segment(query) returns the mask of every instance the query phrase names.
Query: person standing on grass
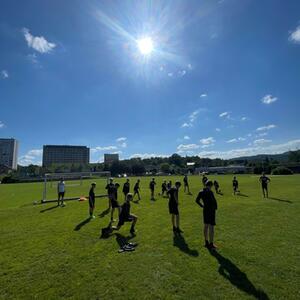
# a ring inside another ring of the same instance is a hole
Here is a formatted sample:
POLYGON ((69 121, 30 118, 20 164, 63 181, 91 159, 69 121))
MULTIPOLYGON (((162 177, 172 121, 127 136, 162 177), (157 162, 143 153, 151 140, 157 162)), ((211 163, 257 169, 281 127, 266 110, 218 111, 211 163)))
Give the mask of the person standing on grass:
POLYGON ((201 191, 199 193, 196 199, 196 203, 201 207, 203 208, 203 213, 204 231, 205 247, 210 250, 213 250, 217 248, 215 244, 214 243, 214 227, 216 224, 215 218, 217 207, 217 202, 215 198, 214 194, 211 189, 213 185, 212 181, 207 181, 206 183, 206 187, 201 191))
POLYGON ((219 194, 222 192, 219 190, 219 184, 215 179, 213 183, 216 193, 219 194))
POLYGON ((167 185, 166 180, 164 180, 161 187, 162 189, 162 193, 160 194, 164 197, 167 192, 167 185))
POLYGON ((124 199, 126 199, 126 195, 130 192, 130 183, 129 179, 127 179, 123 186, 123 193, 125 197, 124 199))
POLYGON ((130 233, 133 235, 135 232, 135 226, 138 219, 139 218, 135 215, 130 213, 130 201, 134 200, 133 199, 133 195, 130 193, 128 193, 126 197, 126 199, 124 203, 121 207, 121 211, 119 217, 119 221, 117 226, 113 226, 112 229, 114 230, 118 230, 123 226, 125 222, 132 222, 131 228, 130 229, 130 233))
POLYGON ((65 188, 65 183, 63 179, 64 178, 61 178, 57 185, 58 201, 58 206, 64 207, 65 206, 64 202, 65 188), (61 205, 60 203, 61 201, 61 205))
POLYGON ((155 186, 156 185, 155 178, 151 178, 153 179, 151 180, 149 186, 151 193, 151 200, 155 200, 154 196, 155 186))
POLYGON ((140 179, 138 179, 134 186, 134 189, 133 200, 136 194, 138 197, 138 201, 142 200, 141 199, 140 194, 140 179))
POLYGON ((172 187, 172 181, 170 180, 167 184, 167 191, 169 191, 172 187))
POLYGON ((206 181, 207 183, 208 179, 205 174, 205 172, 202 177, 202 183, 205 188, 206 185, 206 181))
POLYGON ((91 187, 89 193, 89 214, 91 219, 94 219, 95 217, 93 213, 94 213, 95 203, 95 193, 96 183, 93 182, 91 185, 91 187))
POLYGON ((178 207, 178 192, 181 185, 181 184, 178 180, 175 184, 175 187, 171 187, 168 191, 167 193, 169 197, 169 212, 171 215, 171 220, 173 228, 173 232, 176 234, 177 233, 183 233, 183 232, 180 228, 179 212, 178 207))
POLYGON ((191 194, 189 188, 188 177, 189 176, 185 175, 183 180, 184 184, 184 192, 188 191, 186 192, 190 195, 191 194))
POLYGON ((115 189, 114 187, 113 178, 110 178, 108 183, 105 188, 107 190, 108 198, 108 209, 107 209, 109 212, 112 206, 112 200, 114 196, 115 189))
POLYGON ((119 209, 118 210, 120 216, 120 206, 118 202, 118 188, 121 186, 117 183, 115 183, 113 189, 113 195, 111 201, 112 208, 111 213, 111 222, 114 222, 115 220, 113 218, 114 213, 115 209, 119 209))
POLYGON ((239 190, 238 189, 239 185, 238 181, 235 175, 232 182, 233 188, 233 193, 235 196, 237 192, 238 194, 239 190))
POLYGON ((265 173, 262 173, 262 175, 259 179, 260 182, 262 187, 263 197, 265 198, 267 197, 268 199, 268 183, 271 181, 269 177, 266 176, 265 173))

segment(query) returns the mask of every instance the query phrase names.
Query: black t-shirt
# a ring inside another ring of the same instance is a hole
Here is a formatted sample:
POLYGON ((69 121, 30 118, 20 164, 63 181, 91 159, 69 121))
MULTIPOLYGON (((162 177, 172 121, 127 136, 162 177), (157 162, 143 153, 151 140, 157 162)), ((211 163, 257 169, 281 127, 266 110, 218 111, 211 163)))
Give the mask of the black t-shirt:
POLYGON ((164 192, 167 188, 167 184, 166 183, 162 183, 162 190, 164 190, 164 192))
POLYGON ((173 187, 169 189, 167 193, 169 196, 169 203, 176 204, 178 204, 178 189, 175 187, 173 187))
POLYGON ((214 181, 214 185, 215 187, 219 187, 219 185, 217 181, 214 181))
POLYGON ((238 187, 238 182, 235 178, 232 183, 233 183, 233 187, 238 187))
POLYGON ((155 181, 151 181, 149 185, 150 189, 153 190, 154 190, 156 184, 155 181))
POLYGON ((171 183, 169 181, 167 184, 167 188, 168 190, 171 189, 171 183))
POLYGON ((201 198, 203 201, 205 211, 206 210, 216 210, 217 208, 217 202, 215 198, 214 193, 210 190, 206 188, 205 188, 201 191, 200 191, 196 199, 197 203, 201 198))
POLYGON ((108 194, 109 195, 113 195, 115 191, 115 185, 113 183, 109 183, 109 185, 108 183, 106 187, 108 194))
POLYGON ((134 191, 138 191, 139 189, 139 184, 140 183, 136 182, 134 187, 134 191))
POLYGON ((188 183, 188 178, 186 177, 185 176, 183 180, 185 185, 189 184, 188 183))
POLYGON ((118 196, 118 190, 116 186, 114 185, 111 189, 111 195, 115 196, 114 197, 114 200, 117 200, 118 196))
POLYGON ((121 212, 119 218, 120 219, 125 220, 123 219, 127 219, 130 215, 130 202, 128 202, 126 201, 121 207, 121 212))
POLYGON ((267 185, 270 180, 267 176, 261 176, 260 179, 261 183, 263 186, 267 186, 267 185))
POLYGON ((92 187, 89 192, 89 197, 92 201, 93 200, 95 199, 95 195, 94 190, 92 187))
POLYGON ((130 183, 129 182, 125 182, 123 186, 123 193, 129 193, 130 189, 130 183))

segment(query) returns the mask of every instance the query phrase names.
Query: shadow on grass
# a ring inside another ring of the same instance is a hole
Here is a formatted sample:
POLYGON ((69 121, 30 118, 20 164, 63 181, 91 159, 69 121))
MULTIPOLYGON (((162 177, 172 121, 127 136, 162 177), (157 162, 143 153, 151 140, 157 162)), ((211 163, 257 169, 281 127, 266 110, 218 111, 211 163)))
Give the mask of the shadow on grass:
POLYGON ((267 294, 263 291, 256 288, 248 278, 246 274, 239 269, 233 262, 228 259, 224 257, 216 251, 210 251, 210 254, 216 258, 219 264, 219 272, 225 279, 229 280, 231 284, 235 286, 242 291, 256 298, 257 299, 264 300, 268 300, 269 298, 267 294))
POLYGON ((44 212, 52 210, 59 207, 58 205, 54 205, 56 206, 52 206, 46 209, 40 211, 40 213, 44 213, 44 212))
POLYGON ((238 193, 237 196, 246 197, 250 197, 247 195, 242 193, 238 193))
POLYGON ((119 233, 115 233, 116 239, 117 242, 120 248, 121 248, 127 244, 129 243, 129 241, 135 237, 135 235, 131 235, 126 237, 123 235, 119 233))
POLYGON ((196 257, 200 255, 199 254, 197 250, 194 250, 190 249, 183 236, 179 234, 175 234, 173 238, 173 244, 176 248, 177 247, 183 252, 191 256, 192 256, 196 257))
POLYGON ((74 229, 74 231, 78 231, 85 225, 91 221, 91 218, 89 217, 77 225, 76 226, 74 229))
POLYGON ((270 198, 265 198, 268 199, 273 200, 281 202, 284 202, 292 204, 293 202, 289 200, 279 199, 280 198, 268 197, 270 198))
POLYGON ((98 215, 101 219, 102 218, 106 216, 110 211, 110 209, 107 209, 105 210, 98 215))

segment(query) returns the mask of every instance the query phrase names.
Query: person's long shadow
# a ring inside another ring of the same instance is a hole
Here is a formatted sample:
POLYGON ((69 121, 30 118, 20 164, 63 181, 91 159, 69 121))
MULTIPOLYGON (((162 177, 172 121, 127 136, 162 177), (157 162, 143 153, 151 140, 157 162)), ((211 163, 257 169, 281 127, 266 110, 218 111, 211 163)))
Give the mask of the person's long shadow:
POLYGON ((52 206, 46 209, 41 210, 40 213, 44 213, 44 212, 52 210, 59 207, 58 205, 54 205, 56 206, 52 206))
POLYGON ((293 202, 289 200, 280 199, 278 198, 270 197, 265 199, 275 200, 280 202, 284 202, 292 204, 293 202))
POLYGON ((78 231, 85 225, 91 221, 91 218, 90 217, 86 219, 77 225, 76 226, 74 229, 74 231, 78 231))
POLYGON ((102 218, 106 216, 110 211, 110 209, 107 209, 105 210, 98 215, 101 219, 102 218))
POLYGON ((176 248, 177 247, 183 252, 191 256, 192 256, 196 257, 200 255, 199 254, 197 250, 194 250, 190 249, 184 238, 181 234, 174 234, 173 240, 173 244, 176 248))
POLYGON ((237 196, 246 197, 250 197, 247 195, 242 193, 238 193, 237 196))
POLYGON ((264 300, 268 300, 269 298, 267 294, 263 291, 256 288, 248 278, 246 274, 239 269, 233 262, 228 259, 224 257, 216 251, 210 251, 210 254, 216 258, 219 264, 219 272, 225 279, 229 280, 231 284, 235 286, 239 289, 247 293, 248 294, 253 296, 258 299, 264 300))
POLYGON ((116 239, 117 242, 120 248, 121 248, 127 244, 128 244, 131 239, 134 238, 135 235, 131 235, 126 237, 123 235, 119 233, 115 233, 116 239))

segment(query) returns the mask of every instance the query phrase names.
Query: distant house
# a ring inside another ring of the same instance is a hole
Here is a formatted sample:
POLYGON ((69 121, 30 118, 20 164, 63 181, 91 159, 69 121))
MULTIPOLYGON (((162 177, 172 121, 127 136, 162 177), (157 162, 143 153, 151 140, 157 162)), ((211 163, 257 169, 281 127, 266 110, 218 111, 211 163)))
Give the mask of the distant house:
POLYGON ((227 166, 211 167, 200 167, 195 169, 195 173, 198 174, 205 172, 207 173, 222 174, 233 174, 250 173, 252 169, 248 167, 241 165, 231 165, 227 166))
POLYGON ((104 154, 104 163, 106 164, 110 164, 114 162, 118 162, 119 160, 119 154, 117 153, 113 154, 104 154))

